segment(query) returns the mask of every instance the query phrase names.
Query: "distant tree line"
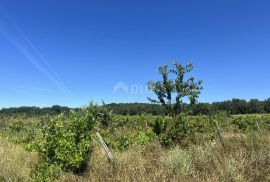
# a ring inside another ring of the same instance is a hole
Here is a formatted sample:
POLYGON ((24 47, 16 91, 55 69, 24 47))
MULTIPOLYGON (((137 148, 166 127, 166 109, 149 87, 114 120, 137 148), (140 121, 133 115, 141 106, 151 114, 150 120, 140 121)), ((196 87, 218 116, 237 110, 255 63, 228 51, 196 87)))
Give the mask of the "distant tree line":
MULTIPOLYGON (((270 97, 269 99, 262 101, 261 101, 257 99, 252 99, 249 101, 247 101, 243 99, 234 99, 226 101, 209 103, 199 103, 191 105, 185 104, 184 105, 184 112, 187 113, 194 115, 205 114, 209 114, 210 112, 221 111, 225 111, 230 114, 257 114, 270 113, 270 97)), ((160 105, 155 104, 135 103, 128 103, 126 104, 110 104, 105 106, 112 110, 113 110, 113 112, 117 114, 128 115, 147 114, 151 114, 155 115, 164 114, 166 113, 166 109, 160 105)))
POLYGON ((46 115, 57 115, 63 112, 66 112, 70 110, 70 108, 62 106, 56 105, 55 105, 51 107, 46 107, 42 108, 38 107, 26 107, 28 106, 18 107, 4 108, 0 110, 0 114, 7 116, 22 115, 29 116, 27 117, 32 117, 46 115))
POLYGON ((107 108, 113 111, 113 113, 123 115, 132 115, 147 114, 158 115, 162 115, 166 113, 166 109, 161 105, 157 104, 137 103, 121 103, 117 104, 115 103, 111 103, 113 104, 108 104, 104 106, 107 108))
MULTIPOLYGON (((184 104, 184 112, 194 115, 204 114, 208 114, 214 111, 225 111, 230 114, 257 114, 270 113, 270 98, 263 101, 256 99, 252 99, 249 101, 242 99, 234 99, 226 101, 209 103, 199 103, 191 105, 184 104)), ((105 107, 110 110, 113 110, 113 113, 117 114, 126 115, 133 115, 146 114, 159 115, 166 114, 166 110, 163 106, 158 104, 136 103, 120 103, 118 104, 114 103, 105 105, 100 107, 105 107)), ((0 110, 0 114, 12 116, 13 115, 24 115, 32 117, 36 116, 47 115, 56 115, 63 112, 68 112, 71 108, 57 105, 53 105, 55 106, 42 108, 38 107, 22 107, 4 108, 0 110)), ((79 110, 79 108, 75 108, 75 110, 79 110)))

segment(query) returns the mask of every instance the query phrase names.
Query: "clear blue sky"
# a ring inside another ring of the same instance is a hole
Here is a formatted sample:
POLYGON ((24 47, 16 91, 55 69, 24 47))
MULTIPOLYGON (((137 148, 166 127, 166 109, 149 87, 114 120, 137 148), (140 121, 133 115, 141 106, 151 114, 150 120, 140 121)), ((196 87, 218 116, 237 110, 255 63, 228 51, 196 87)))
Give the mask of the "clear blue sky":
POLYGON ((147 102, 146 97, 151 93, 139 93, 129 91, 137 86, 144 87, 147 81, 151 79, 155 80, 159 78, 157 71, 158 66, 176 59, 183 64, 191 60, 194 64, 194 77, 204 80, 204 89, 199 102, 209 102, 225 100, 233 98, 242 98, 246 99, 255 98, 264 99, 270 97, 270 10, 270 1, 264 0, 251 1, 247 0, 192 0, 158 1, 96 0, 0 0, 0 107, 20 106, 25 105, 48 106, 55 104, 70 106, 81 106, 86 104, 92 99, 96 102, 101 102, 102 98, 106 103, 115 102, 147 102), (129 92, 119 91, 115 94, 112 89, 121 80, 127 85, 129 92))

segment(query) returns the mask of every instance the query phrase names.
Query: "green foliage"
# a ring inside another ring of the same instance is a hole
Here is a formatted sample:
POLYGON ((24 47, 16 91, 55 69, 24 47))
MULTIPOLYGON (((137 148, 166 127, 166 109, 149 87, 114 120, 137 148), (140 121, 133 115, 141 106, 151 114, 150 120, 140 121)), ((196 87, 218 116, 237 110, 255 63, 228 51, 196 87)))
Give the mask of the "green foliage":
POLYGON ((92 139, 91 132, 93 129, 96 122, 94 115, 85 108, 80 114, 72 110, 68 118, 63 114, 61 114, 48 120, 41 120, 37 122, 37 126, 36 137, 34 141, 29 144, 28 149, 38 152, 41 161, 40 166, 37 167, 37 171, 33 172, 33 177, 38 181, 44 178, 52 178, 56 175, 58 171, 58 167, 66 171, 72 171, 77 173, 81 172, 85 169, 92 147, 91 143, 92 139))
POLYGON ((35 117, 49 115, 57 115, 64 112, 68 113, 70 109, 70 108, 62 106, 57 105, 53 105, 55 106, 42 108, 38 107, 28 107, 24 106, 22 107, 18 107, 4 108, 0 110, 0 114, 4 114, 6 116, 15 116, 15 117, 24 115, 28 117, 35 117))
POLYGON ((258 99, 251 99, 249 103, 249 108, 248 106, 249 110, 248 108, 248 113, 262 113, 264 108, 263 107, 263 106, 258 99))
POLYGON ((19 119, 9 124, 4 134, 9 136, 9 140, 15 143, 19 143, 26 144, 33 140, 34 136, 34 131, 32 123, 26 123, 21 119, 19 119))
POLYGON ((183 114, 181 114, 173 117, 169 117, 165 118, 164 130, 165 130, 163 134, 161 136, 161 144, 166 147, 170 147, 173 145, 180 144, 184 145, 186 144, 188 140, 192 140, 194 138, 195 132, 194 128, 192 127, 192 123, 190 122, 189 121, 187 116, 183 114))
POLYGON ((51 182, 55 181, 55 179, 59 177, 61 172, 61 169, 59 165, 51 164, 43 162, 41 164, 37 166, 35 170, 31 171, 31 173, 30 175, 34 182, 35 181, 40 182, 40 181, 45 182, 51 182))
POLYGON ((231 123, 236 126, 239 130, 244 131, 248 131, 265 130, 265 129, 267 130, 269 129, 270 123, 269 116, 266 115, 262 117, 252 116, 247 117, 245 116, 240 116, 233 118, 231 123))
POLYGON ((0 114, 0 130, 2 130, 5 126, 6 128, 6 124, 5 117, 3 114, 0 114))
MULTIPOLYGON (((100 107, 101 106, 96 105, 92 102, 90 102, 89 107, 87 109, 93 116, 95 120, 99 122, 102 126, 104 126, 108 127, 110 123, 112 120, 112 111, 105 107, 100 107)), ((106 104, 104 103, 103 103, 103 106, 106 104)))
POLYGON ((144 113, 148 114, 157 115, 161 115, 166 113, 166 111, 163 106, 162 106, 158 104, 139 103, 121 103, 115 104, 117 103, 112 103, 104 106, 110 110, 112 110, 114 114, 127 115, 139 115, 144 113))
POLYGON ((270 98, 266 100, 264 104, 264 108, 265 112, 270 113, 270 98))
POLYGON ((21 120, 17 121, 15 121, 15 122, 10 124, 8 128, 13 132, 15 133, 16 131, 17 133, 23 130, 26 130, 24 122, 21 120))
POLYGON ((156 134, 159 138, 161 134, 164 130, 164 124, 162 119, 158 118, 155 120, 155 122, 153 126, 153 132, 156 133, 156 134))
POLYGON ((222 128, 223 128, 229 125, 231 121, 231 117, 230 116, 227 112, 223 111, 219 111, 217 112, 213 112, 208 116, 209 118, 210 123, 212 126, 217 125, 222 128))
POLYGON ((161 144, 165 147, 171 147, 177 145, 185 146, 200 141, 201 138, 206 138, 212 140, 215 138, 215 126, 214 121, 220 127, 224 128, 230 125, 230 117, 226 113, 220 112, 209 116, 198 116, 194 117, 183 114, 173 116, 169 116, 163 117, 163 121, 160 117, 156 120, 153 126, 153 130, 159 137, 161 144))
MULTIPOLYGON (((183 103, 182 108, 184 113, 188 113, 194 115, 198 115, 202 114, 207 115, 213 111, 218 111, 222 110, 234 115, 237 114, 249 114, 270 113, 270 99, 263 101, 257 102, 255 98, 249 101, 242 99, 232 99, 232 100, 210 103, 197 103, 190 105, 183 103)), ((113 103, 99 107, 104 107, 115 114, 124 115, 129 115, 134 116, 142 114, 149 114, 157 116, 166 114, 167 112, 165 107, 161 105, 157 104, 135 103, 121 103, 117 104, 113 103)), ((11 108, 4 108, 0 110, 0 128, 4 126, 7 121, 1 118, 6 118, 6 116, 18 118, 23 116, 28 117, 38 117, 42 116, 51 115, 50 116, 65 112, 68 116, 70 108, 59 106, 54 106, 50 108, 27 107, 11 108)), ((82 110, 79 108, 73 109, 77 111, 82 110)))
MULTIPOLYGON (((114 151, 124 151, 138 145, 142 150, 150 144, 159 142, 164 147, 169 148, 178 145, 182 148, 186 146, 190 147, 203 141, 216 140, 215 134, 216 132, 215 123, 224 131, 231 131, 245 132, 270 130, 270 115, 260 115, 232 116, 224 112, 216 112, 212 111, 210 116, 205 115, 191 116, 186 114, 172 115, 167 116, 161 115, 156 116, 144 114, 132 116, 114 115, 108 108, 97 106, 90 102, 90 106, 76 111, 70 111, 69 114, 63 113, 57 116, 42 116, 34 124, 31 119, 20 117, 16 119, 1 116, 1 120, 5 120, 9 123, 5 129, 8 138, 17 143, 27 144, 29 150, 37 151, 39 158, 39 165, 32 171, 31 175, 34 181, 52 181, 60 175, 64 171, 79 173, 83 172, 89 163, 89 159, 93 146, 93 142, 94 138, 93 133, 94 128, 98 130, 110 148, 114 151), (12 122, 7 121, 12 120, 12 122)), ((182 158, 181 161, 177 163, 176 167, 182 162, 182 158)), ((183 159, 187 156, 181 155, 183 159)), ((168 158, 167 162, 170 162, 168 158)))
POLYGON ((103 131, 101 131, 104 138, 106 142, 111 148, 122 151, 123 150, 135 145, 145 146, 150 143, 154 141, 157 141, 157 137, 154 132, 150 128, 146 129, 144 129, 141 127, 137 127, 132 129, 127 128, 122 131, 121 131, 120 127, 118 130, 111 131, 113 130, 103 131))
POLYGON ((148 98, 151 102, 155 103, 159 103, 166 107, 168 113, 178 113, 183 111, 183 99, 188 98, 191 104, 195 103, 201 92, 202 88, 202 81, 195 82, 194 77, 190 77, 185 80, 185 75, 193 70, 193 66, 192 63, 188 63, 185 67, 175 61, 173 64, 175 68, 169 69, 167 64, 159 68, 159 72, 162 77, 162 81, 148 81, 148 88, 156 94, 158 100, 148 98), (171 80, 169 77, 171 73, 175 77, 171 80), (173 97, 174 93, 176 95, 174 100, 173 97))

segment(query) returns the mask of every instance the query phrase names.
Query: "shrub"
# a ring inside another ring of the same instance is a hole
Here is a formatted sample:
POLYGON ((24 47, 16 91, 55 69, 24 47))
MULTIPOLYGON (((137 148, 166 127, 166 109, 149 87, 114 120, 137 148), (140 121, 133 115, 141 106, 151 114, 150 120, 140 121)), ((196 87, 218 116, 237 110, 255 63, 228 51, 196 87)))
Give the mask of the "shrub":
POLYGON ((22 119, 19 119, 9 124, 7 128, 6 127, 5 135, 7 135, 10 141, 11 141, 14 143, 21 143, 26 144, 33 140, 34 136, 34 132, 32 126, 33 128, 32 124, 28 124, 24 123, 22 119))
POLYGON ((112 120, 112 111, 111 111, 105 107, 104 108, 105 104, 106 103, 103 103, 103 107, 101 107, 97 105, 96 105, 92 102, 91 101, 89 107, 85 108, 93 115, 93 117, 97 122, 98 120, 98 124, 102 124, 100 125, 103 126, 108 127, 110 124, 112 120))
POLYGON ((53 117, 47 121, 41 120, 37 123, 37 127, 38 127, 35 140, 29 144, 28 149, 36 151, 40 157, 40 164, 32 174, 33 178, 38 181, 47 181, 56 177, 60 170, 71 171, 77 173, 83 172, 86 166, 92 147, 91 143, 92 139, 91 132, 94 127, 96 120, 92 113, 87 109, 83 109, 81 113, 78 113, 72 110, 68 118, 63 114, 53 117))
POLYGON ((157 141, 157 137, 153 131, 151 130, 153 129, 144 129, 140 127, 137 127, 135 128, 122 131, 118 130, 112 132, 111 130, 105 131, 101 131, 104 138, 104 139, 109 146, 113 148, 121 151, 125 149, 135 145, 140 146, 145 146, 150 143, 154 141, 157 141))
POLYGON ((192 123, 189 121, 187 116, 183 114, 182 114, 172 117, 167 117, 165 118, 163 128, 164 128, 164 132, 165 133, 161 134, 161 144, 166 147, 170 147, 177 144, 186 145, 188 140, 193 140, 195 135, 195 131, 193 127, 192 128, 192 123))

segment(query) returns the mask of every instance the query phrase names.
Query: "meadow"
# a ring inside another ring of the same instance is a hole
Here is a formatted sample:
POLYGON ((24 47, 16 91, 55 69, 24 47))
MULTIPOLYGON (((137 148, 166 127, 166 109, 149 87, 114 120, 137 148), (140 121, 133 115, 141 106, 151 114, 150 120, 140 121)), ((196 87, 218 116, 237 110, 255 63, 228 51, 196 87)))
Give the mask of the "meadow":
POLYGON ((270 181, 270 115, 229 115, 223 112, 219 112, 208 115, 190 116, 186 114, 153 116, 144 114, 132 116, 126 116, 114 114, 109 110, 95 105, 91 105, 81 110, 65 112, 55 116, 43 116, 29 117, 24 115, 0 116, 0 127, 1 131, 0 142, 0 181, 270 181), (112 152, 114 159, 110 161, 96 136, 96 132, 99 132, 112 152))

